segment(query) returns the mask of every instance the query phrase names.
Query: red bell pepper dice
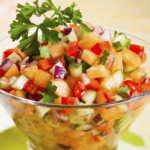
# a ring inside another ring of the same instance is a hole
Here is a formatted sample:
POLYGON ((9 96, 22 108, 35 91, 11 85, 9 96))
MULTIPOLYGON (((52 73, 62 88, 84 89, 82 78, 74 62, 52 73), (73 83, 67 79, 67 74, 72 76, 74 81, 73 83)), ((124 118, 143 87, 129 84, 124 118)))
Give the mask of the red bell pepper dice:
POLYGON ((48 41, 47 43, 41 43, 41 46, 45 46, 48 45, 48 41))
POLYGON ((105 50, 110 51, 111 49, 110 43, 108 41, 104 41, 104 42, 97 43, 91 50, 92 51, 96 54, 99 55, 105 51, 105 50))
POLYGON ((78 42, 70 42, 68 45, 67 55, 70 57, 76 57, 78 54, 78 42))
POLYGON ((97 55, 99 55, 104 52, 102 50, 99 43, 97 43, 92 49, 91 47, 91 51, 95 53, 97 55))
POLYGON ((5 51, 4 50, 2 59, 5 60, 9 55, 13 53, 14 49, 9 49, 5 51))
POLYGON ((115 98, 112 92, 110 91, 106 91, 105 90, 104 95, 106 98, 108 102, 112 102, 115 101, 115 98))
POLYGON ((74 86, 74 88, 73 92, 75 97, 80 98, 85 94, 87 90, 86 89, 86 88, 82 82, 81 81, 77 81, 74 86))
POLYGON ((65 31, 63 30, 61 30, 59 31, 65 35, 65 31))
MULTIPOLYGON (((65 105, 79 105, 79 101, 78 98, 72 97, 62 97, 62 104, 65 105)), ((76 111, 76 109, 62 109, 64 115, 67 115, 71 113, 76 111)))
POLYGON ((35 84, 34 83, 32 80, 30 80, 25 84, 23 89, 31 95, 34 95, 36 92, 38 88, 39 87, 35 84))
POLYGON ((45 59, 41 59, 38 64, 39 69, 44 70, 42 71, 47 71, 53 66, 49 59, 47 58, 45 59))
POLYGON ((88 89, 92 89, 96 91, 99 91, 100 89, 100 85, 98 81, 94 79, 91 79, 89 84, 86 85, 87 90, 88 89))
POLYGON ((1 67, 0 69, 0 76, 2 76, 6 73, 5 72, 1 67))
POLYGON ((133 51, 135 53, 141 57, 142 58, 143 58, 144 52, 144 47, 139 45, 131 44, 130 45, 129 50, 133 51))
POLYGON ((128 80, 124 81, 124 84, 127 85, 131 92, 130 93, 131 96, 133 92, 139 90, 140 88, 139 83, 136 82, 131 80, 128 80))

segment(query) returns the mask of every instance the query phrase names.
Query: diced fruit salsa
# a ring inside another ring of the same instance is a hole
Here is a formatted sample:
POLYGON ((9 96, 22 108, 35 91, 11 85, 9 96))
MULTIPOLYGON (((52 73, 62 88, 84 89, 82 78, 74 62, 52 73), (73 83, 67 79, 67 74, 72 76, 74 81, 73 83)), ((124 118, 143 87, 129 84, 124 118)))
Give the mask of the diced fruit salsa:
MULTIPOLYGON (((51 7, 52 2, 49 0, 40 7, 36 7, 37 11, 30 12, 26 12, 29 8, 29 3, 25 6, 19 5, 17 7, 22 9, 16 18, 18 22, 14 21, 11 25, 11 29, 9 32, 13 41, 18 39, 21 35, 23 39, 20 41, 20 45, 12 49, 8 49, 3 52, 2 62, 0 66, 0 89, 13 95, 33 101, 47 103, 63 105, 84 105, 101 104, 119 101, 136 96, 146 91, 150 90, 150 80, 144 68, 139 67, 146 61, 146 54, 142 45, 136 45, 123 33, 114 32, 113 36, 106 30, 100 26, 94 26, 88 22, 81 23, 81 15, 79 10, 72 10, 75 6, 74 3, 69 7, 62 11, 56 10, 56 6, 51 7), (37 16, 46 12, 46 9, 55 10, 59 18, 54 18, 50 20, 46 17, 43 23, 39 25, 31 23, 30 18, 34 12, 37 16), (34 34, 28 37, 24 32, 28 32, 24 26, 29 28, 34 27, 38 27, 34 34), (70 24, 66 27, 58 25, 67 25, 67 19, 72 19, 74 24, 70 24), (39 27, 43 33, 41 37, 36 38, 39 27), (70 18, 63 19, 62 15, 68 15, 70 18), (47 27, 54 29, 50 31, 47 27)), ((114 149, 117 143, 118 136, 121 136, 124 130, 130 126, 136 115, 135 111, 145 103, 145 99, 141 99, 128 103, 110 107, 101 107, 97 109, 87 108, 78 109, 66 108, 59 109, 41 106, 34 106, 29 104, 25 104, 19 101, 8 98, 15 111, 14 120, 19 129, 28 136, 34 145, 38 147, 34 149, 51 150, 106 150, 114 149)), ((37 1, 33 3, 37 5, 37 1)))
MULTIPOLYGON (((78 26, 74 24, 70 24, 70 27, 64 27, 61 31, 59 26, 55 29, 60 33, 61 41, 52 45, 50 42, 44 43, 41 42, 40 51, 40 56, 35 55, 30 57, 23 52, 17 47, 13 49, 9 49, 3 52, 3 61, 0 67, 0 76, 1 74, 0 88, 8 92, 17 91, 22 92, 25 98, 35 101, 42 101, 45 103, 50 103, 70 105, 80 105, 80 103, 87 104, 99 104, 112 102, 132 97, 145 92, 150 89, 150 81, 146 74, 145 69, 140 67, 146 60, 146 55, 144 51, 144 47, 139 45, 131 44, 131 40, 124 34, 115 32, 113 38, 110 37, 109 31, 105 30, 100 26, 94 26, 86 22, 78 26), (103 34, 107 31, 108 36, 103 37, 103 34)), ((41 41, 40 36, 38 41, 41 41)), ((64 112, 68 114, 71 112, 64 112)))

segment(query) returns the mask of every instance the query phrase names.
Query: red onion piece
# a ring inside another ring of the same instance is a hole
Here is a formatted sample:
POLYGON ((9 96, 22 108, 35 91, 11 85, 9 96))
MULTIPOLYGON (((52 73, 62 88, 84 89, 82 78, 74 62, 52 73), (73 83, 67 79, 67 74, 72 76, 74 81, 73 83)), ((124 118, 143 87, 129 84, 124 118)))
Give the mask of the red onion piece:
POLYGON ((65 68, 59 66, 55 66, 55 70, 54 77, 56 79, 64 79, 65 73, 66 72, 65 68))
POLYGON ((101 26, 97 25, 96 27, 95 25, 94 31, 98 31, 101 36, 104 32, 103 28, 101 26))
POLYGON ((104 122, 104 121, 103 117, 99 114, 97 114, 93 119, 94 122, 98 125, 99 125, 104 122))
POLYGON ((8 58, 4 60, 0 66, 0 68, 6 72, 9 70, 12 64, 10 60, 8 58))
POLYGON ((43 98, 40 94, 36 93, 30 97, 32 98, 36 101, 39 101, 43 98))
POLYGON ((149 77, 145 77, 144 83, 149 83, 149 77))
POLYGON ((37 60, 33 60, 31 61, 27 61, 27 67, 29 67, 31 65, 37 65, 38 63, 38 61, 37 60))
POLYGON ((108 68, 111 69, 114 63, 115 59, 115 57, 114 56, 110 57, 110 59, 108 61, 108 68))
POLYGON ((81 63, 83 61, 79 58, 75 58, 75 60, 77 63, 81 63))
POLYGON ((81 78, 82 83, 86 86, 87 85, 89 84, 91 80, 90 81, 90 77, 89 79, 86 73, 82 73, 81 78))
POLYGON ((68 35, 72 30, 72 28, 68 28, 70 27, 64 29, 65 33, 65 35, 68 35))
POLYGON ((60 122, 65 122, 69 119, 68 118, 66 115, 65 117, 62 111, 63 110, 59 110, 53 109, 53 113, 54 119, 60 122))
POLYGON ((103 34, 101 36, 102 41, 110 41, 111 39, 111 35, 110 31, 106 30, 105 30, 103 34))

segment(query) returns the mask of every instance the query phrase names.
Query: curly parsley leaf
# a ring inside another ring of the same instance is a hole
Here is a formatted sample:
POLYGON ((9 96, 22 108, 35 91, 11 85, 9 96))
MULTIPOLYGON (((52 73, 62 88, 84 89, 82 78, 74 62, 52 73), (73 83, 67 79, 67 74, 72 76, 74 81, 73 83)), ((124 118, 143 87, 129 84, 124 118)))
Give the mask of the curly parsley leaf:
POLYGON ((17 12, 16 18, 10 26, 11 30, 10 28, 9 34, 11 34, 11 37, 13 41, 17 40, 20 38, 22 38, 18 47, 27 54, 29 54, 30 57, 34 55, 40 55, 39 50, 40 44, 38 41, 38 30, 42 30, 42 39, 44 43, 48 42, 49 41, 53 44, 61 40, 59 37, 59 31, 51 30, 60 25, 64 25, 67 26, 67 23, 71 23, 72 22, 76 24, 82 22, 81 17, 82 19, 82 15, 80 11, 81 10, 73 10, 76 5, 75 3, 63 10, 62 11, 60 5, 58 8, 53 4, 51 0, 46 0, 46 2, 43 2, 41 6, 39 6, 38 1, 39 0, 36 0, 33 2, 34 6, 33 6, 28 3, 24 5, 19 4, 18 3, 16 12, 17 12), (30 19, 33 16, 31 15, 35 15, 39 18, 42 14, 45 18, 43 22, 44 23, 39 24, 39 25, 32 23, 30 19), (44 13, 53 10, 54 10, 54 13, 51 18, 46 17, 44 13), (29 37, 29 30, 33 28, 35 28, 35 32, 31 35, 29 37))
POLYGON ((102 57, 101 56, 100 60, 98 64, 100 64, 105 65, 108 59, 108 56, 111 54, 106 50, 105 50, 102 57))
POLYGON ((44 97, 43 102, 46 103, 54 103, 54 99, 60 98, 59 97, 59 96, 53 93, 57 90, 57 86, 51 84, 53 83, 50 81, 47 86, 44 92, 38 92, 44 97))

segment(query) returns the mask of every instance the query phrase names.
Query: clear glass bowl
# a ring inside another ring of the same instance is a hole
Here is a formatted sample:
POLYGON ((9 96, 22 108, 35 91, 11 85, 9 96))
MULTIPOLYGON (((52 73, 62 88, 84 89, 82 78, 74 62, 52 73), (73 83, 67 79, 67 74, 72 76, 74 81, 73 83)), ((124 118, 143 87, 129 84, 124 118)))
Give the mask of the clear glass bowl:
MULTIPOLYGON (((150 90, 142 94, 132 98, 117 102, 112 102, 103 104, 85 105, 76 106, 64 105, 50 104, 42 103, 17 97, 0 90, 0 102, 10 114, 14 121, 17 127, 28 137, 33 149, 36 150, 109 150, 115 150, 117 146, 118 141, 121 137, 125 130, 128 129, 133 122, 147 105, 150 100, 150 90), (67 117, 63 116, 61 111, 65 109, 77 110, 72 113, 67 117)), ((150 46, 150 42, 148 40, 128 32, 112 28, 106 27, 112 34, 115 30, 124 33, 131 39, 132 43, 142 45, 144 46, 147 54, 147 62, 142 66, 146 68, 146 72, 150 73, 149 65, 150 59, 150 55, 148 50, 150 46)), ((16 47, 17 42, 12 42, 8 36, 0 40, 1 54, 5 49, 16 47)))

